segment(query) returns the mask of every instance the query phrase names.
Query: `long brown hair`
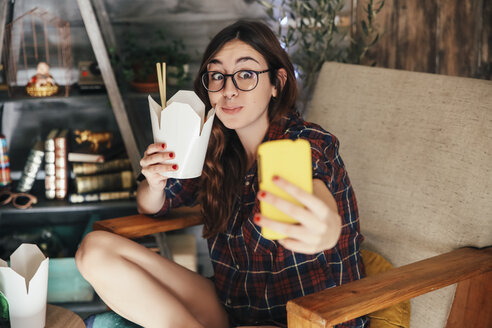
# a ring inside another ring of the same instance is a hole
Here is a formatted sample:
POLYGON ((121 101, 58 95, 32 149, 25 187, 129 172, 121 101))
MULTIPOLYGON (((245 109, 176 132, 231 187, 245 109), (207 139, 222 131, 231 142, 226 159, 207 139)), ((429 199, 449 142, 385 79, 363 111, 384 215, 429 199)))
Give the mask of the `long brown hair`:
MULTIPOLYGON (((247 169, 247 160, 245 151, 235 131, 225 127, 220 120, 216 119, 213 126, 201 179, 201 187, 197 198, 201 204, 204 221, 203 237, 208 238, 226 230, 228 221, 242 192, 241 183, 247 169)), ((211 109, 208 93, 201 83, 201 75, 207 71, 207 66, 216 54, 228 42, 236 39, 246 43, 252 47, 264 57, 270 70, 269 75, 271 83, 280 91, 275 99, 270 100, 268 111, 268 118, 270 123, 281 118, 287 112, 294 111, 298 91, 293 66, 288 55, 281 46, 276 36, 266 24, 260 22, 240 20, 222 30, 211 40, 204 53, 199 71, 194 82, 194 88, 196 93, 206 105, 207 111, 211 109), (288 76, 282 88, 276 72, 281 68, 285 69, 288 76)))

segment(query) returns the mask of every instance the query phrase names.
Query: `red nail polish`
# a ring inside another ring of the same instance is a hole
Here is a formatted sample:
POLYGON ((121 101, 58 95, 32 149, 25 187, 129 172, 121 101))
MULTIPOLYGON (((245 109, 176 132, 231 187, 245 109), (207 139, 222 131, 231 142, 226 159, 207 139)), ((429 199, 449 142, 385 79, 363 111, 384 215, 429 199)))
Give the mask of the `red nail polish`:
POLYGON ((169 155, 170 158, 174 158, 175 155, 172 151, 169 155))
POLYGON ((166 148, 166 144, 164 143, 161 145, 164 150, 166 148))
POLYGON ((175 164, 173 164, 172 167, 173 170, 177 170, 178 168, 179 167, 175 164))
POLYGON ((265 191, 261 191, 260 193, 259 191, 259 196, 260 198, 264 198, 266 196, 266 192, 265 191))
POLYGON ((279 180, 279 176, 275 175, 274 175, 272 179, 274 181, 278 181, 279 180))

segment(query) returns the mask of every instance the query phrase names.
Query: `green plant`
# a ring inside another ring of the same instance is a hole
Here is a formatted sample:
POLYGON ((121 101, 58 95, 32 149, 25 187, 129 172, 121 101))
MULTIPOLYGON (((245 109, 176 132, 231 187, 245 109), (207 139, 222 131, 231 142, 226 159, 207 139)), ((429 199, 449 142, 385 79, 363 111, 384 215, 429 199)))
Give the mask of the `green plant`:
POLYGON ((2 292, 0 292, 0 327, 8 327, 10 326, 9 315, 9 306, 8 302, 6 298, 2 292))
POLYGON ((175 66, 181 72, 185 64, 189 63, 190 57, 186 52, 186 45, 180 40, 168 40, 166 34, 162 29, 154 33, 151 33, 151 39, 146 39, 143 45, 139 40, 135 32, 131 31, 124 36, 124 44, 119 57, 114 57, 113 63, 122 73, 124 79, 130 82, 153 82, 157 81, 156 68, 156 63, 161 62, 166 62, 167 67, 175 66))
POLYGON ((380 12, 384 4, 384 0, 367 0, 367 6, 364 10, 368 16, 361 20, 362 35, 358 34, 353 38, 349 35, 350 27, 340 28, 338 23, 340 19, 346 0, 273 0, 267 1, 257 0, 264 7, 269 18, 277 28, 277 34, 286 51, 291 55, 293 62, 297 69, 302 83, 303 95, 303 107, 305 108, 313 89, 319 71, 324 61, 334 61, 359 64, 369 48, 375 45, 379 38, 379 34, 374 25, 376 14, 380 12))

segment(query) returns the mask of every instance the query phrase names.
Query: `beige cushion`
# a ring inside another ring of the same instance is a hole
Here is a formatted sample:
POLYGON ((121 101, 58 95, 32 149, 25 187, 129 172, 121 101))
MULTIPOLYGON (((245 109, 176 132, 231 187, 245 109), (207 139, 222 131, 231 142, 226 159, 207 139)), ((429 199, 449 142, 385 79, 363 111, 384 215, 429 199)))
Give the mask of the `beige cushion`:
MULTIPOLYGON (((340 151, 357 196, 362 232, 366 236, 365 247, 375 250, 397 267, 468 245, 482 247, 492 244, 492 82, 481 80, 326 62, 319 76, 312 102, 305 116, 307 120, 318 123, 340 139, 340 151)), ((412 299, 412 327, 444 327, 452 301, 454 286, 412 299)))

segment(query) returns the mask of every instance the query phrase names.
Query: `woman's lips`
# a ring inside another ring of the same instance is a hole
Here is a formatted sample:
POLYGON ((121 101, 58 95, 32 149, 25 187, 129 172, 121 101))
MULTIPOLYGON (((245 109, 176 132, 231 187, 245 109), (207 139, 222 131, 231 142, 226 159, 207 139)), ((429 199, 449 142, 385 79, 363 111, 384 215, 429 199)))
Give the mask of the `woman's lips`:
POLYGON ((234 114, 240 111, 244 107, 240 106, 230 106, 226 107, 222 106, 221 109, 224 113, 229 114, 234 114))

